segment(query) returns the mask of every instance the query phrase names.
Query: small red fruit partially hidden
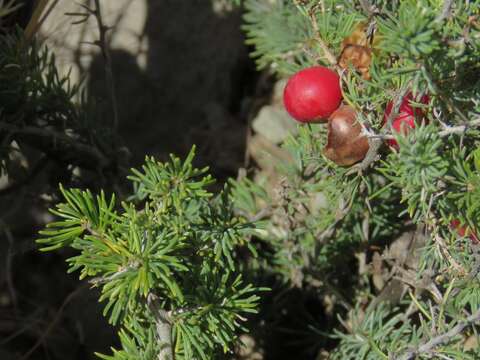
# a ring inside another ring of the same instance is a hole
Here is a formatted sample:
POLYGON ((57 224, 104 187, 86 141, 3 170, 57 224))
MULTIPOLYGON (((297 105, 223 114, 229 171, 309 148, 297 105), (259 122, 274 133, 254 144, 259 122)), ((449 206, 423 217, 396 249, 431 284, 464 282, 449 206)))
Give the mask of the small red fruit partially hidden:
POLYGON ((368 151, 369 147, 368 139, 361 134, 362 128, 361 124, 357 120, 357 114, 352 107, 343 105, 330 116, 328 124, 328 138, 324 153, 326 157, 341 166, 349 166, 363 159, 368 151))
POLYGON ((338 108, 342 99, 342 95, 339 76, 336 72, 321 66, 316 66, 301 70, 292 76, 288 81, 284 91, 283 98, 285 107, 287 111, 293 118, 302 123, 313 122, 325 122, 330 115, 338 108))
MULTIPOLYGON (((409 103, 415 100, 411 92, 410 92, 405 95, 399 108, 398 114, 396 118, 392 120, 392 127, 395 132, 405 135, 412 129, 416 127, 416 122, 424 117, 424 113, 423 109, 411 107, 413 106, 409 103)), ((393 102, 389 102, 386 108, 383 121, 385 125, 388 119, 388 118, 392 111, 393 106, 393 102)), ((397 141, 393 139, 390 139, 386 142, 391 146, 398 149, 398 145, 397 141)), ((428 104, 429 100, 428 95, 423 95, 419 102, 423 104, 428 104)))
POLYGON ((456 230, 459 236, 463 237, 468 236, 474 243, 479 244, 480 242, 479 238, 478 238, 476 233, 467 227, 465 226, 461 226, 461 224, 460 220, 456 219, 455 219, 450 222, 450 226, 451 228, 456 230))

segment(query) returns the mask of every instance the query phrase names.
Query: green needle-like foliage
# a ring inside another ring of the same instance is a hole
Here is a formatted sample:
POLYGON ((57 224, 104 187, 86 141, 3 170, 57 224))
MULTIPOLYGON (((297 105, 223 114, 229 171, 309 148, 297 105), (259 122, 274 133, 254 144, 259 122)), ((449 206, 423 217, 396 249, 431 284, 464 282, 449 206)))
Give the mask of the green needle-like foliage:
POLYGON ((340 70, 335 60, 342 52, 342 41, 362 23, 372 51, 368 78, 363 77, 352 67, 340 71, 344 102, 355 109, 371 145, 380 142, 380 148, 360 166, 340 167, 323 156, 327 135, 325 126, 311 124, 299 126, 298 133, 282 143, 293 160, 278 165, 280 180, 267 186, 244 179, 234 183, 233 197, 237 207, 251 218, 261 215, 266 227, 257 234, 265 251, 257 265, 274 273, 287 284, 317 293, 330 309, 332 325, 310 323, 304 326, 316 333, 318 349, 328 337, 338 342, 322 350, 335 359, 479 359, 478 333, 480 320, 479 304, 480 160, 480 70, 480 2, 420 0, 391 1, 293 0, 246 0, 245 29, 248 43, 256 46, 252 54, 260 69, 267 69, 283 77, 309 66, 321 65, 340 70), (415 115, 416 126, 407 136, 396 133, 384 120, 388 102, 398 103, 408 91, 414 95, 413 108, 419 108, 423 116, 415 115), (398 144, 398 150, 381 144, 393 136, 398 144), (431 98, 425 105, 418 101, 425 93, 431 98))
POLYGON ((148 157, 142 170, 132 170, 131 180, 135 189, 130 202, 116 203, 114 195, 109 198, 103 193, 95 197, 88 191, 60 188, 65 200, 52 211, 60 220, 49 224, 38 241, 44 252, 69 246, 80 253, 69 259, 69 272, 80 270, 80 279, 88 278, 91 284, 101 290, 100 301, 107 303, 104 312, 112 325, 121 325, 120 337, 124 350, 114 352, 112 356, 104 359, 150 359, 160 350, 166 340, 153 330, 163 321, 171 328, 172 346, 176 359, 211 359, 218 351, 229 352, 236 338, 236 331, 242 329, 243 315, 256 312, 259 289, 243 283, 235 258, 238 247, 250 247, 249 239, 256 226, 235 215, 228 196, 228 187, 216 197, 207 188, 213 181, 205 169, 193 168, 194 148, 184 162, 172 155, 170 162, 162 163, 148 157), (167 316, 169 320, 159 320, 152 309, 151 296, 159 300, 155 302, 167 316))
MULTIPOLYGON (((12 143, 17 143, 16 147, 33 149, 54 161, 71 173, 73 168, 77 167, 105 174, 106 170, 114 170, 117 159, 116 136, 100 113, 92 100, 87 97, 80 84, 71 84, 69 74, 62 76, 56 68, 55 56, 49 49, 34 42, 26 43, 21 30, 4 33, 0 28, 0 170, 11 171, 12 153, 16 151, 12 143)), ((31 162, 38 161, 33 155, 31 162)), ((2 6, 0 1, 0 16, 2 6)))

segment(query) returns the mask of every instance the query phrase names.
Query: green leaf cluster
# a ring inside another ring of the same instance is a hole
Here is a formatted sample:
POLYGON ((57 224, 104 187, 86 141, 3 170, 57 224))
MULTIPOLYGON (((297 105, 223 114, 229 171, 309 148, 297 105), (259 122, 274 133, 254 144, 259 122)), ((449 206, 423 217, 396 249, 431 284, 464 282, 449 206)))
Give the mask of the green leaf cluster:
POLYGON ((101 290, 100 301, 105 302, 104 314, 112 325, 121 325, 120 337, 123 347, 120 351, 115 350, 111 359, 146 359, 159 352, 161 344, 154 330, 158 320, 147 305, 152 295, 158 298, 162 310, 168 313, 172 329, 174 353, 177 359, 209 359, 219 352, 229 352, 239 329, 246 330, 241 324, 246 314, 256 312, 259 289, 244 283, 235 258, 239 248, 250 248, 249 239, 257 226, 235 215, 229 201, 228 188, 215 197, 207 188, 213 181, 206 169, 196 169, 192 164, 194 153, 193 149, 184 161, 172 156, 168 163, 162 163, 147 157, 142 170, 133 170, 129 179, 134 183, 134 192, 130 201, 117 204, 114 196, 107 197, 103 192, 94 197, 90 191, 60 188, 64 199, 52 212, 60 219, 49 224, 38 241, 44 252, 68 246, 78 251, 78 255, 68 258, 69 272, 80 271, 80 279, 88 278, 91 284, 101 290))

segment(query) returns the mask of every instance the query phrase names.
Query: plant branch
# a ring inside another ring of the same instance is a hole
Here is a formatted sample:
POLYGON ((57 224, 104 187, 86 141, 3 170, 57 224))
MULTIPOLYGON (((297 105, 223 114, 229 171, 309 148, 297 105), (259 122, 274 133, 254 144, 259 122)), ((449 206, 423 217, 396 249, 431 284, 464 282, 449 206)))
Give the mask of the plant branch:
POLYGON ((404 354, 402 356, 396 357, 393 359, 402 360, 410 360, 415 359, 418 355, 427 353, 431 353, 438 346, 447 343, 460 334, 467 327, 479 321, 480 321, 480 308, 475 313, 471 315, 465 320, 460 322, 450 330, 444 333, 433 338, 429 341, 420 345, 417 349, 408 351, 404 354))
POLYGON ((255 214, 250 215, 245 211, 241 209, 235 209, 235 211, 236 215, 244 217, 246 220, 247 218, 249 222, 256 222, 271 216, 272 214, 272 210, 270 207, 266 207, 261 209, 255 214))
POLYGON ((43 344, 45 340, 54 328, 60 319, 63 312, 66 306, 80 293, 87 287, 82 285, 68 295, 60 307, 57 311, 54 318, 48 326, 43 332, 41 336, 30 350, 21 357, 20 360, 25 360, 29 359, 36 349, 43 344))
POLYGON ((28 42, 38 30, 41 24, 39 20, 43 12, 49 1, 50 0, 39 0, 37 6, 36 6, 32 15, 26 27, 24 34, 25 34, 25 38, 26 38, 28 42))
POLYGON ((467 272, 453 257, 450 253, 450 252, 444 240, 440 235, 437 234, 434 236, 435 242, 439 247, 442 254, 450 264, 452 268, 454 268, 460 275, 464 276, 468 273, 467 272))
POLYGON ((172 330, 171 317, 169 313, 162 308, 158 297, 154 294, 150 293, 147 298, 147 303, 155 318, 157 338, 160 346, 160 350, 157 356, 157 360, 174 360, 173 352, 172 335, 172 330))
POLYGON ((337 60, 335 56, 324 41, 320 35, 320 32, 316 16, 316 12, 317 6, 313 6, 312 8, 307 11, 302 11, 307 9, 303 6, 299 0, 294 0, 295 5, 299 8, 301 13, 309 18, 313 31, 314 39, 318 44, 322 50, 326 59, 331 65, 336 66, 337 64, 337 60))
POLYGON ((108 283, 120 277, 124 274, 133 269, 137 269, 139 265, 138 263, 134 263, 123 267, 118 271, 111 275, 107 276, 97 277, 90 280, 89 281, 90 284, 95 287, 96 286, 100 284, 103 284, 108 283))
MULTIPOLYGON (((379 151, 382 144, 382 140, 378 138, 368 138, 369 148, 365 157, 360 163, 356 165, 352 168, 353 172, 362 173, 366 170, 375 162, 380 159, 379 151)), ((348 171, 347 175, 350 175, 352 172, 348 171)))
POLYGON ((453 2, 453 0, 445 0, 443 4, 442 11, 435 20, 437 22, 441 22, 449 17, 451 14, 453 2))
MULTIPOLYGON (((60 0, 54 0, 48 8, 42 18, 37 21, 36 19, 34 25, 31 29, 30 31, 27 27, 26 36, 27 40, 30 40, 39 30, 60 0)), ((45 0, 45 6, 48 2, 48 0, 45 0)), ((39 6, 40 7, 41 3, 39 6)), ((30 27, 30 22, 29 25, 30 27)))
POLYGON ((368 0, 359 0, 360 4, 360 5, 365 13, 370 17, 374 16, 378 11, 368 0))
POLYGON ((97 44, 100 48, 105 61, 106 84, 109 90, 109 94, 110 98, 112 111, 113 115, 113 129, 117 131, 119 121, 117 101, 112 65, 112 61, 106 34, 109 29, 103 22, 102 14, 101 9, 100 0, 95 0, 95 10, 92 12, 97 22, 99 30, 99 40, 97 44))
POLYGON ((316 16, 314 11, 310 11, 309 14, 310 22, 311 22, 314 33, 314 38, 322 50, 326 59, 331 65, 336 66, 337 64, 337 60, 335 56, 321 37, 320 32, 317 21, 316 16))
MULTIPOLYGON (((465 125, 453 126, 449 126, 445 125, 443 130, 438 133, 441 138, 447 137, 454 134, 459 135, 463 134, 470 129, 480 127, 480 118, 478 118, 468 122, 469 123, 465 125)), ((371 139, 375 139, 388 140, 395 139, 395 136, 388 134, 380 134, 372 132, 367 132, 366 134, 367 138, 371 139)))
MULTIPOLYGON (((369 147, 368 151, 364 159, 360 163, 353 166, 347 173, 348 176, 354 173, 361 173, 369 168, 373 163, 379 159, 379 151, 381 147, 382 143, 381 138, 377 137, 368 137, 369 147)), ((384 128, 391 132, 391 127, 394 119, 395 119, 399 112, 400 107, 407 92, 409 87, 405 85, 397 94, 393 103, 392 110, 387 118, 386 123, 384 128)))
POLYGON ((446 137, 452 134, 462 134, 466 132, 467 130, 471 128, 480 126, 480 118, 478 118, 471 121, 464 125, 447 127, 443 130, 439 132, 440 137, 446 137))
POLYGON ((320 35, 320 32, 315 14, 312 12, 308 15, 310 15, 310 20, 313 28, 314 34, 314 38, 322 50, 324 54, 325 57, 330 64, 336 66, 337 64, 337 59, 328 47, 320 35))
POLYGON ((97 170, 110 166, 113 162, 95 147, 80 143, 79 141, 60 132, 53 130, 49 130, 31 126, 18 127, 4 122, 0 122, 0 129, 15 134, 17 139, 23 141, 29 145, 42 151, 54 159, 64 162, 68 162, 77 164, 89 169, 97 170))

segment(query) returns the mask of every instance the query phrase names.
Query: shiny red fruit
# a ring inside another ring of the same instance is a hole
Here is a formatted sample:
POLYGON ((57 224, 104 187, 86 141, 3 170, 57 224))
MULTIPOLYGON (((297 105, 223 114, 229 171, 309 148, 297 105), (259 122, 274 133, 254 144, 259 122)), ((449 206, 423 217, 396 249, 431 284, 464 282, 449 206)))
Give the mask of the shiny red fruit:
POLYGON ((328 117, 338 108, 342 99, 342 94, 340 86, 340 80, 337 73, 325 67, 320 66, 316 66, 301 70, 295 74, 289 79, 285 88, 283 98, 285 107, 288 112, 293 118, 302 123, 327 121, 328 117))
POLYGON ((460 220, 456 219, 455 219, 450 222, 450 226, 451 228, 456 230, 459 235, 459 236, 463 237, 467 235, 474 243, 480 243, 480 241, 476 233, 464 226, 461 226, 460 220))
MULTIPOLYGON (((412 129, 416 127, 416 122, 420 119, 425 116, 423 109, 411 107, 410 101, 416 102, 412 94, 413 93, 408 93, 403 99, 399 109, 397 117, 392 121, 392 127, 395 132, 405 135, 412 129)), ((385 125, 393 107, 393 102, 389 102, 386 108, 383 121, 385 125)), ((386 142, 394 148, 398 148, 398 144, 396 140, 391 139, 386 142)), ((429 100, 428 95, 423 95, 419 102, 423 104, 428 104, 429 100)))

